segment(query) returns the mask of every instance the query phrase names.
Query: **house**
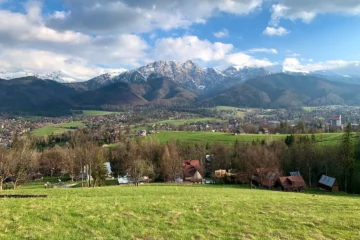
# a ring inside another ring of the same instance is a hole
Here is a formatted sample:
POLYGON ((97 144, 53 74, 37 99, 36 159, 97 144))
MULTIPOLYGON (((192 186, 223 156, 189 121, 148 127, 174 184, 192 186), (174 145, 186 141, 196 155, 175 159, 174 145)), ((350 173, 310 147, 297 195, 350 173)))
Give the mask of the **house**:
POLYGON ((127 184, 132 183, 132 180, 126 175, 124 176, 118 176, 118 183, 119 185, 123 184, 127 184))
POLYGON ((341 127, 342 123, 341 119, 341 115, 334 115, 336 116, 332 116, 330 119, 330 126, 335 127, 341 127))
POLYGON ((282 189, 280 190, 284 191, 301 192, 304 192, 306 189, 306 184, 302 176, 286 176, 284 177, 279 177, 276 182, 275 181, 274 188, 282 189))
POLYGON ((201 170, 200 161, 198 160, 186 160, 184 161, 183 162, 183 181, 186 182, 190 182, 201 183, 203 182, 203 178, 201 174, 200 175, 201 170))
POLYGON ((336 178, 331 177, 324 175, 322 175, 318 183, 319 187, 327 191, 332 192, 338 192, 339 190, 339 185, 336 179, 336 178))
POLYGON ((216 170, 215 173, 215 177, 220 178, 225 177, 227 173, 226 170, 223 170, 219 169, 221 170, 216 170))
POLYGON ((147 136, 147 131, 145 130, 140 130, 138 134, 140 136, 147 136))
POLYGON ((105 161, 104 166, 107 170, 107 177, 111 178, 112 176, 112 171, 110 162, 106 162, 105 161))
POLYGON ((279 170, 275 168, 257 168, 251 179, 251 182, 252 186, 264 188, 272 188, 279 177, 279 170))

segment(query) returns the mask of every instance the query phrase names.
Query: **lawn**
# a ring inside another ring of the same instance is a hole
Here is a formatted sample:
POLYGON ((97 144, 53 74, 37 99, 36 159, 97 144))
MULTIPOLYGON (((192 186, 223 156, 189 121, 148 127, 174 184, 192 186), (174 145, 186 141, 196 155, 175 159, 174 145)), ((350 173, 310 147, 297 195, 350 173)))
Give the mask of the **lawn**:
POLYGON ((41 137, 39 136, 47 136, 53 134, 55 135, 74 130, 74 129, 71 128, 82 127, 86 127, 86 126, 83 122, 79 121, 75 122, 72 122, 60 124, 46 126, 42 128, 36 129, 31 133, 35 136, 41 137))
POLYGON ((8 194, 48 194, 48 199, 0 199, 1 209, 0 239, 184 239, 360 239, 360 198, 355 195, 337 195, 290 193, 246 189, 233 186, 201 185, 188 186, 182 185, 150 185, 141 185, 137 188, 132 186, 116 186, 99 188, 51 189, 26 189, 4 192, 8 194))
POLYGON ((185 119, 171 120, 167 120, 156 122, 156 124, 167 124, 178 125, 182 125, 186 123, 188 124, 200 122, 202 123, 215 122, 224 122, 227 120, 223 120, 214 118, 194 118, 190 119, 185 119))
POLYGON ((119 112, 113 112, 105 111, 89 110, 82 110, 82 114, 80 115, 87 116, 102 116, 106 115, 119 114, 119 112))
MULTIPOLYGON (((174 141, 178 140, 185 143, 206 143, 221 142, 227 144, 233 144, 237 140, 240 142, 251 142, 255 140, 259 139, 259 141, 264 140, 271 141, 276 140, 285 139, 287 135, 270 135, 248 134, 244 134, 235 136, 229 133, 207 132, 185 132, 166 131, 153 135, 159 139, 160 143, 165 143, 174 140, 174 141)), ((342 134, 338 133, 331 133, 327 134, 316 134, 316 141, 321 144, 334 144, 340 141, 342 134)), ((359 137, 356 135, 354 135, 354 139, 359 137)))

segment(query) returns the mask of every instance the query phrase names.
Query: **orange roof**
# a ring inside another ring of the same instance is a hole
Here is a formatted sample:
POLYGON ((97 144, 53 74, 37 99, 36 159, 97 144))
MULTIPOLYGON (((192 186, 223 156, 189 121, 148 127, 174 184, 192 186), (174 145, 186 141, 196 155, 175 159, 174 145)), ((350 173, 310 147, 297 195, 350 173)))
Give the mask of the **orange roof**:
POLYGON ((183 163, 183 167, 187 166, 187 165, 192 166, 196 167, 194 166, 200 166, 200 161, 198 160, 184 160, 183 163))

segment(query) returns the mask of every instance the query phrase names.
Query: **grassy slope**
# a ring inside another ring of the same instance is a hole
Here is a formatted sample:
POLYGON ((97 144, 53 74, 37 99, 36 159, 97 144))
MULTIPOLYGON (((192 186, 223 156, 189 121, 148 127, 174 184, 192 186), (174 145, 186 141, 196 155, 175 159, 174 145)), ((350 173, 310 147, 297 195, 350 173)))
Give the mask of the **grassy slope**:
POLYGON ((83 111, 82 115, 85 116, 101 116, 114 114, 118 114, 120 112, 113 112, 105 111, 89 110, 83 110, 82 113, 83 111))
POLYGON ((90 189, 49 189, 9 191, 5 193, 46 194, 50 195, 48 199, 0 199, 2 221, 0 225, 0 239, 6 239, 358 239, 360 235, 359 229, 360 213, 360 198, 356 196, 336 196, 278 192, 244 189, 232 187, 212 186, 156 186, 127 187, 109 187, 90 189))
POLYGON ((59 134, 72 130, 69 128, 76 127, 84 127, 86 126, 83 122, 77 121, 79 122, 73 122, 61 124, 52 125, 46 126, 42 128, 37 129, 32 132, 33 135, 38 136, 45 136, 53 134, 59 134))
MULTIPOLYGON (((169 141, 175 140, 179 140, 186 143, 203 143, 222 142, 226 144, 232 144, 237 140, 241 142, 251 142, 258 139, 260 140, 270 140, 268 141, 274 140, 285 139, 287 135, 272 135, 266 136, 268 135, 251 134, 239 135, 235 136, 231 134, 227 133, 197 132, 178 132, 171 131, 167 132, 161 132, 154 135, 158 138, 161 143, 165 143, 169 141)), ((341 134, 337 133, 332 134, 316 134, 316 139, 318 143, 325 144, 331 144, 335 143, 341 139, 341 134)))
POLYGON ((227 120, 223 120, 214 118, 192 118, 192 119, 174 120, 167 120, 156 122, 156 124, 166 124, 181 125, 187 123, 187 124, 199 122, 203 123, 214 122, 223 122, 227 120))

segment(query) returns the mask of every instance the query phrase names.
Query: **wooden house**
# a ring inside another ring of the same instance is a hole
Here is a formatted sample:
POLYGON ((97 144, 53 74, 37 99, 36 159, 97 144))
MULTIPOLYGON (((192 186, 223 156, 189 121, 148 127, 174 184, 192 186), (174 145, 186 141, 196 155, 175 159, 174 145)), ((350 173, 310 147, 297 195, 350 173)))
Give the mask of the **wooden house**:
POLYGON ((275 181, 274 188, 282 189, 280 190, 284 191, 299 192, 304 192, 306 189, 306 184, 302 176, 285 176, 283 177, 279 177, 276 182, 275 181))
POLYGON ((336 179, 336 178, 331 177, 324 175, 322 175, 318 183, 319 187, 326 190, 326 191, 333 192, 338 192, 339 190, 339 185, 336 179))
POLYGON ((251 179, 251 183, 253 187, 267 188, 269 189, 273 187, 280 174, 279 175, 279 170, 275 168, 257 168, 251 179))
POLYGON ((186 160, 184 161, 183 162, 183 181, 186 182, 202 183, 203 182, 203 178, 200 172, 201 172, 200 160, 186 160))

